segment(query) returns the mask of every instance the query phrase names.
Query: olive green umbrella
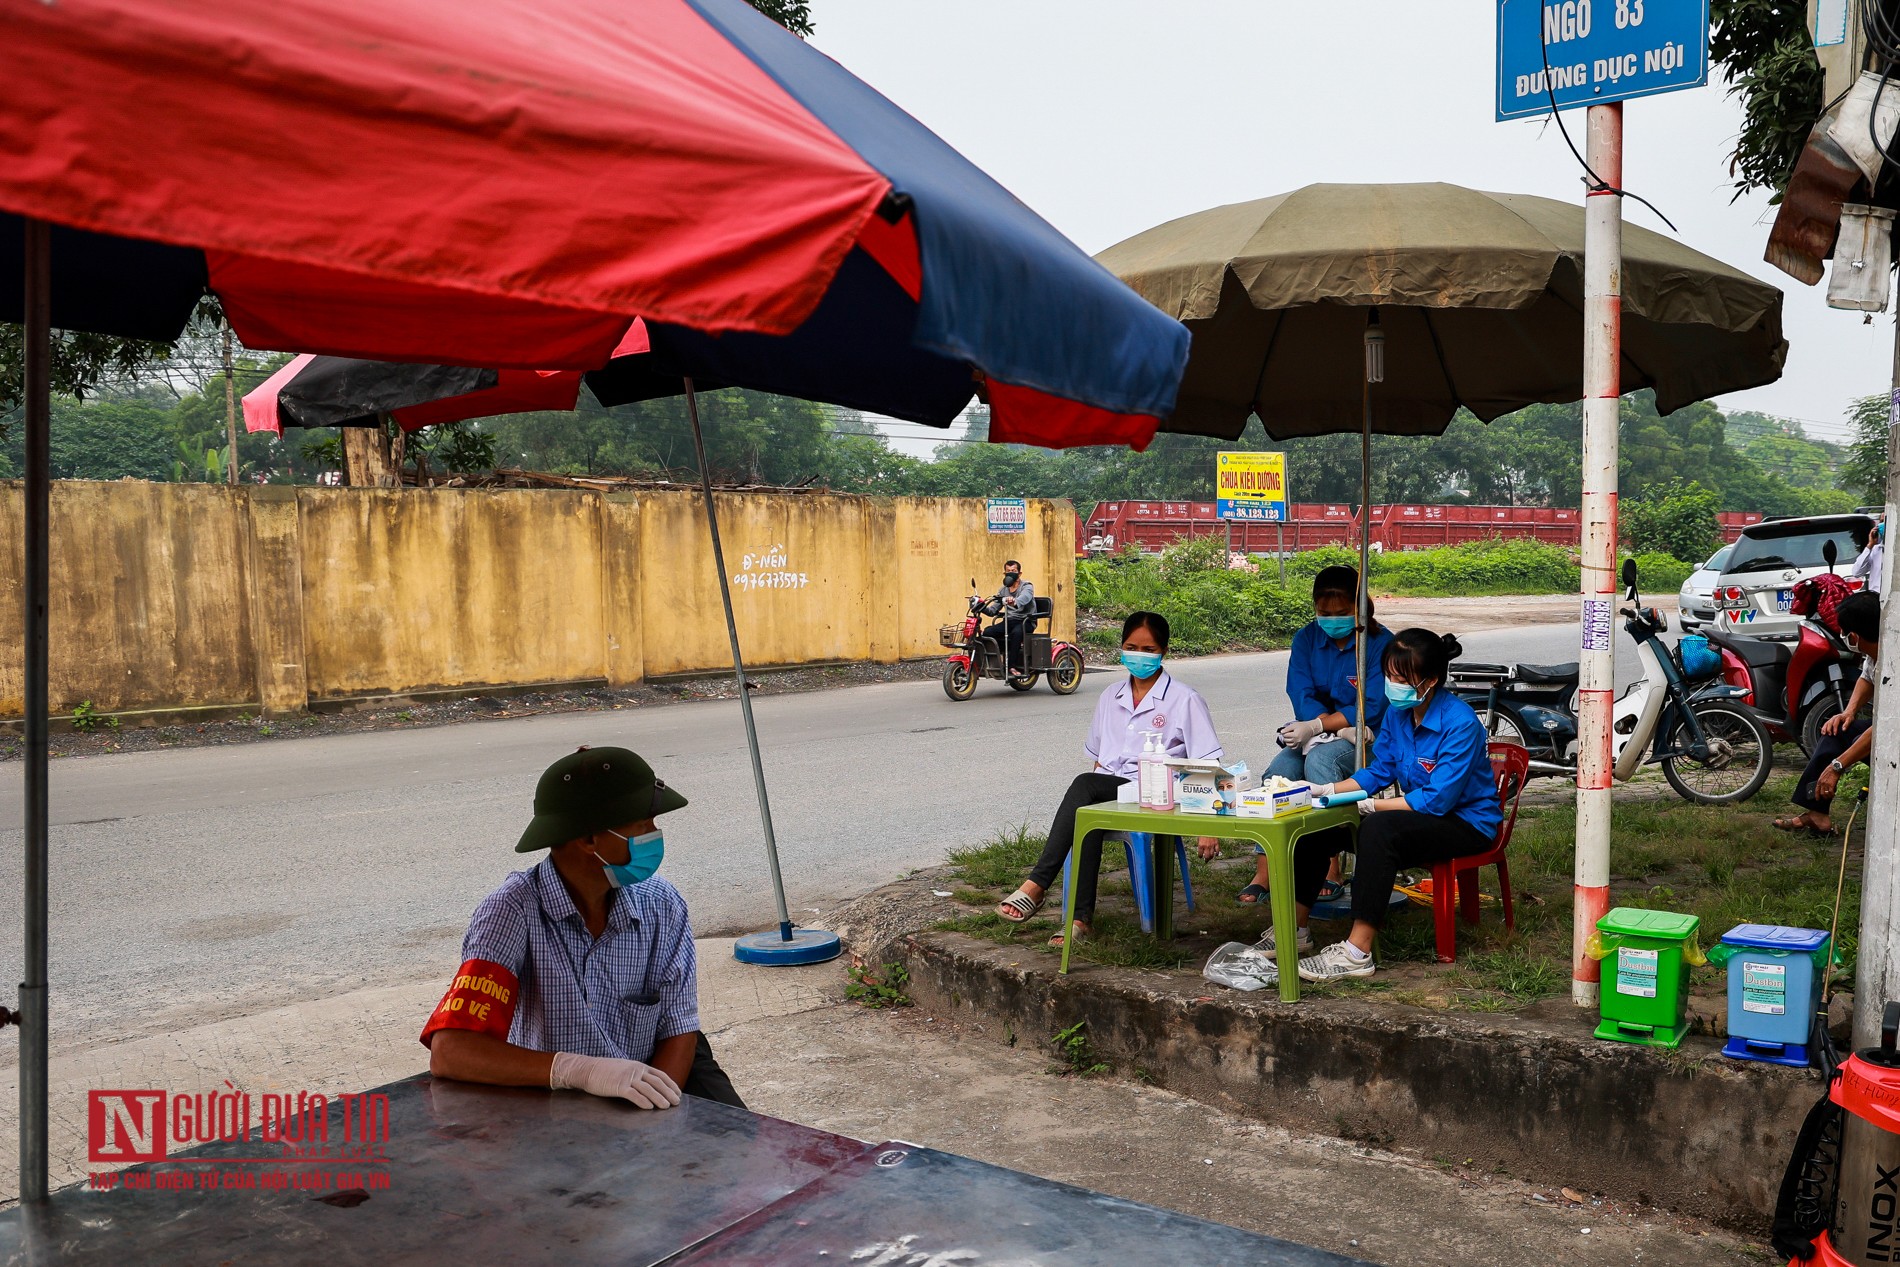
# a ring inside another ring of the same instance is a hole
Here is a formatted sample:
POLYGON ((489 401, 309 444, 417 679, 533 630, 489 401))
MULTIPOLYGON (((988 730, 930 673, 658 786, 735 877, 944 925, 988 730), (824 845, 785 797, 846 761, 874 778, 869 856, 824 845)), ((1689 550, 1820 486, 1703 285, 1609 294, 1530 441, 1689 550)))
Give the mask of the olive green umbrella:
MULTIPOLYGON (((1461 406, 1486 421, 1534 403, 1572 401, 1583 397, 1584 213, 1580 205, 1527 195, 1487 193, 1444 183, 1415 184, 1315 184, 1284 195, 1210 209, 1159 225, 1098 254, 1098 261, 1191 332, 1190 357, 1174 411, 1161 430, 1235 439, 1254 413, 1274 438, 1356 431, 1362 434, 1360 627, 1369 624, 1370 435, 1441 433, 1461 406)), ((1655 232, 1626 225, 1622 231, 1622 391, 1653 387, 1663 414, 1710 396, 1774 382, 1785 361, 1780 290, 1655 232)), ((1365 643, 1358 644, 1359 716, 1364 716, 1365 643)))
MULTIPOLYGON (((1582 396, 1584 212, 1579 204, 1433 184, 1317 184, 1283 195, 1202 211, 1152 228, 1102 252, 1097 260, 1192 332, 1189 365, 1167 431, 1235 438, 1254 412, 1276 439, 1362 429, 1367 309, 1376 308, 1385 337, 1385 377, 1373 395, 1373 431, 1395 434, 1441 433, 1461 405, 1485 421, 1534 403, 1574 401, 1582 396)), ((1659 232, 1623 227, 1622 390, 1654 387, 1663 414, 1710 396, 1762 385, 1780 377, 1787 345, 1781 334, 1781 292, 1659 232)))

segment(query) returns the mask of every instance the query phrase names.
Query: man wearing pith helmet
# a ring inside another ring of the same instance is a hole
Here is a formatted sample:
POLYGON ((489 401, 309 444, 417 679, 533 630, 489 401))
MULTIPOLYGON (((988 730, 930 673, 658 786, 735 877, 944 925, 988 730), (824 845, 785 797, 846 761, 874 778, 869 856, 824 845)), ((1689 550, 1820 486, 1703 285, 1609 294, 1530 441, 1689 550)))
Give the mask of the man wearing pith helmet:
POLYGON ((623 1099, 644 1110, 677 1106, 683 1093, 744 1107, 698 1027, 695 945, 684 898, 656 873, 665 849, 657 818, 688 803, 627 748, 582 748, 550 765, 537 784, 531 821, 516 846, 516 852, 550 851, 537 865, 515 872, 477 907, 464 938, 461 968, 422 1032, 434 1076, 494 1084, 569 1089, 623 1099))

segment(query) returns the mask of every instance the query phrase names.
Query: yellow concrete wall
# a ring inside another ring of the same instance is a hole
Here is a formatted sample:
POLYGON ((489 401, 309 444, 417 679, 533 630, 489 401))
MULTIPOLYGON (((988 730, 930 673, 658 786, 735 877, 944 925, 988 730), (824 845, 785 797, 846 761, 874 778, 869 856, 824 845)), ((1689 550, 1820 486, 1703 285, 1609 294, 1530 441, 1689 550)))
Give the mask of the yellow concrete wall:
POLYGON ((1054 601, 1053 636, 1072 641, 1075 635, 1074 583, 1074 512, 1067 502, 1031 501, 1026 534, 990 534, 987 529, 987 508, 981 499, 901 498, 894 501, 896 548, 903 565, 898 572, 898 597, 901 658, 913 658, 941 652, 938 627, 962 620, 972 585, 983 595, 993 594, 1002 584, 1003 563, 1012 558, 1020 560, 1037 593, 1054 601))
MULTIPOLYGON (((247 590, 248 533, 245 492, 218 486, 128 482, 56 482, 51 495, 49 695, 53 715, 68 714, 85 699, 101 712, 164 707, 180 703, 215 705, 247 703, 257 698, 247 590)), ((17 717, 22 712, 23 580, 23 490, 17 482, 0 487, 0 645, 14 650, 0 659, 0 714, 17 717)))
MULTIPOLYGON (((89 699, 101 712, 232 705, 285 713, 322 699, 449 688, 603 680, 622 686, 651 677, 729 669, 730 654, 701 498, 690 491, 605 495, 562 491, 231 488, 118 481, 55 483, 53 498, 51 699, 56 716, 89 699)), ((1019 557, 1038 591, 1056 600, 1055 634, 1073 638, 1073 510, 1064 502, 1031 502, 1028 534, 989 535, 981 500, 747 493, 715 495, 746 663, 760 667, 938 656, 937 626, 959 619, 971 580, 993 593, 1006 558, 1019 557)), ((0 484, 0 645, 21 647, 22 491, 0 484)), ((22 686, 18 654, 0 659, 0 715, 19 716, 22 686)))
POLYGON ((599 494, 534 490, 408 490, 306 489, 299 492, 302 582, 308 687, 313 698, 446 687, 568 681, 606 676, 603 618, 602 514, 599 494))
MULTIPOLYGON (((735 618, 747 664, 761 666, 870 659, 870 538, 866 499, 851 496, 723 494, 715 494, 726 572, 731 582, 735 618)), ((702 497, 691 493, 643 494, 641 558, 646 673, 655 677, 730 666, 731 656, 702 497)))

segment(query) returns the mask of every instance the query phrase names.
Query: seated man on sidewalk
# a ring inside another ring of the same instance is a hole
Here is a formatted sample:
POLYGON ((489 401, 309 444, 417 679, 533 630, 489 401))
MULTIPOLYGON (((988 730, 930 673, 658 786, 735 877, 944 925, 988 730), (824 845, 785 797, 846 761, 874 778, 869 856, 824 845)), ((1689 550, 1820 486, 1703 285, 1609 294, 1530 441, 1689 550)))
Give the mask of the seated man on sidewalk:
POLYGON ((515 872, 477 907, 464 938, 461 968, 422 1032, 433 1076, 494 1084, 571 1089, 628 1100, 642 1110, 673 1107, 683 1092, 744 1108, 698 1027, 695 945, 684 899, 666 880, 654 878, 664 850, 656 816, 688 804, 627 748, 583 748, 548 767, 536 786, 533 817, 515 851, 551 850, 549 857, 530 869, 515 872))
POLYGON ((1777 829, 1804 834, 1830 836, 1836 834, 1830 811, 1840 776, 1849 768, 1868 759, 1874 734, 1870 723, 1856 719, 1859 712, 1872 698, 1876 682, 1881 616, 1879 595, 1862 591, 1842 600, 1837 611, 1838 626, 1850 649, 1864 656, 1860 675, 1844 711, 1822 723, 1822 738, 1818 741, 1791 799, 1804 810, 1801 814, 1777 819, 1772 823, 1777 829))

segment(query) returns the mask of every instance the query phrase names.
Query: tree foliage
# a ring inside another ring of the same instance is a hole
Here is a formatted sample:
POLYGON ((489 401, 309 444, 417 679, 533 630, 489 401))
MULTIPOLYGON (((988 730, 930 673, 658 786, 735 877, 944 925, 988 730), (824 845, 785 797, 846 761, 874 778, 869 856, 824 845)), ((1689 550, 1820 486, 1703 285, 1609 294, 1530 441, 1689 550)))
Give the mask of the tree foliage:
POLYGON ((1823 75, 1808 32, 1806 0, 1711 0, 1711 64, 1721 67, 1725 81, 1742 106, 1743 120, 1731 157, 1731 174, 1735 179, 1736 197, 1754 188, 1773 191, 1776 203, 1823 108, 1823 75))
POLYGON ((751 0, 753 7, 801 38, 808 38, 815 32, 808 0, 751 0))

